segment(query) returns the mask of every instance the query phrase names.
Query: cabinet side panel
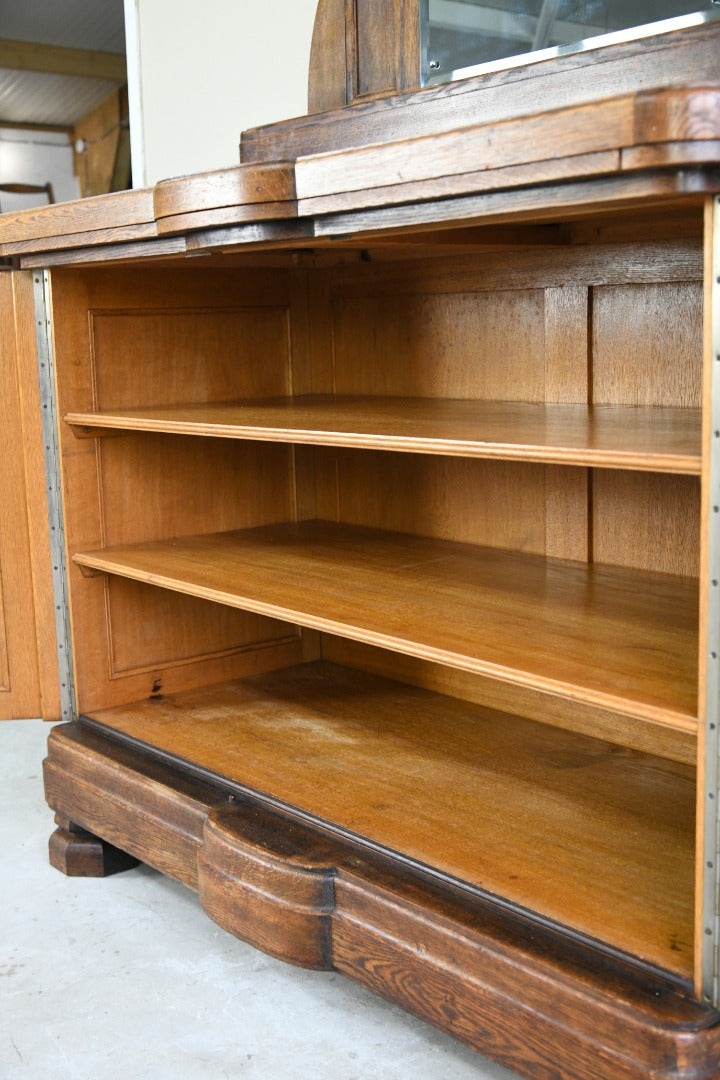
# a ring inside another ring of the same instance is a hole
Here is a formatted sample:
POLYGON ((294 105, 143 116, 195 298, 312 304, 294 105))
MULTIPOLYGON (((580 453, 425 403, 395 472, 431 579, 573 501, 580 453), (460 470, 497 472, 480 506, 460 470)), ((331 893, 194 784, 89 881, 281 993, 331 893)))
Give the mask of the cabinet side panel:
MULTIPOLYGON (((98 275, 60 274, 54 288, 56 350, 60 415, 74 409, 121 408, 139 404, 192 403, 288 393, 291 387, 293 303, 288 275, 194 273, 141 271, 137 280, 123 271, 98 275)), ((240 528, 294 518, 296 511, 295 468, 290 447, 139 433, 101 439, 80 439, 63 423, 61 432, 69 556, 78 550, 240 528)), ((82 711, 240 676, 300 660, 302 647, 298 629, 287 624, 132 582, 85 576, 71 563, 69 574, 74 643, 82 662, 76 672, 78 703, 82 711)))

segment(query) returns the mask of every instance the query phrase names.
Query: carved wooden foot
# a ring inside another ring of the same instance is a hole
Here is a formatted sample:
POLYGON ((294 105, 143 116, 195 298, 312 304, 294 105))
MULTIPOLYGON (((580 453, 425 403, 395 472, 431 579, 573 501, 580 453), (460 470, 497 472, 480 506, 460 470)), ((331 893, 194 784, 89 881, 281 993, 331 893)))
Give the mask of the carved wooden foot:
POLYGON ((51 836, 49 842, 49 861, 52 866, 68 876, 77 877, 103 877, 126 870, 138 865, 138 860, 80 827, 58 814, 55 818, 58 827, 51 836))

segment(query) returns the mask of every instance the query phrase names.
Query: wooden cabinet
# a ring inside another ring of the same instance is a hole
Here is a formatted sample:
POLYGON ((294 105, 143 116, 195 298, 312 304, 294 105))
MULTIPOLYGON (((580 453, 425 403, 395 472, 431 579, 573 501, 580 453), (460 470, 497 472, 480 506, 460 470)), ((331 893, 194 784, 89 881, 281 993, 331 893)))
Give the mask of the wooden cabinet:
POLYGON ((153 193, 16 217, 0 229, 0 252, 15 256, 20 289, 43 277, 55 384, 77 722, 53 732, 46 769, 47 798, 59 816, 50 857, 69 873, 107 872, 120 849, 195 887, 207 912, 230 931, 293 963, 342 971, 531 1077, 715 1076, 720 1065, 720 1018, 713 1006, 716 675, 716 426, 717 144, 714 89, 629 93, 606 102, 438 135, 431 155, 425 138, 168 182, 153 193), (553 157, 532 140, 521 163, 522 132, 565 134, 553 157))

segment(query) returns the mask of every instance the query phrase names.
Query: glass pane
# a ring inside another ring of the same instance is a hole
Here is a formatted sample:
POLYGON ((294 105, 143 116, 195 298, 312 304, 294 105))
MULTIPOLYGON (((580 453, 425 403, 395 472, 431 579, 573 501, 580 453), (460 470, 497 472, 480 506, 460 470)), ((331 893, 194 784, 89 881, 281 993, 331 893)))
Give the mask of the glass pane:
POLYGON ((463 70, 481 65, 508 66, 497 62, 520 56, 544 50, 576 51, 591 39, 668 19, 708 12, 710 17, 720 17, 720 0, 552 0, 426 0, 422 0, 425 16, 426 82, 446 81, 471 72, 463 70))

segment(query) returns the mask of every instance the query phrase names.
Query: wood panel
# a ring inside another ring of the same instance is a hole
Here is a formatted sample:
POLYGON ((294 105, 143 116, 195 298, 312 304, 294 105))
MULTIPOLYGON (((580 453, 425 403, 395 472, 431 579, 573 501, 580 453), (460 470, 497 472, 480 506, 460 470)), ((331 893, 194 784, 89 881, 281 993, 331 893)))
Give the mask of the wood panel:
POLYGON ((544 397, 544 297, 541 290, 517 289, 510 291, 412 295, 392 292, 366 297, 337 297, 334 304, 333 334, 335 366, 335 391, 340 394, 371 394, 420 397, 473 398, 540 402, 544 397))
MULTIPOLYGON (((462 235, 476 243, 475 253, 441 253, 444 231, 437 232, 434 245, 418 219, 414 232, 425 238, 426 247, 416 251, 426 257, 394 262, 367 261, 373 244, 370 238, 362 248, 367 254, 331 271, 331 287, 334 294, 356 297, 392 292, 402 297, 425 293, 431 295, 558 289, 563 291, 550 299, 557 305, 562 304, 583 339, 580 311, 583 297, 574 290, 595 286, 666 285, 669 281, 696 284, 702 280, 703 257, 698 214, 670 218, 684 235, 677 237, 662 237, 660 221, 656 230, 650 218, 640 222, 641 236, 633 231, 633 212, 640 213, 638 205, 626 215, 588 219, 581 225, 577 244, 572 227, 540 242, 544 234, 518 224, 492 227, 488 234, 492 244, 500 244, 504 234, 514 250, 482 251, 483 225, 462 227, 457 221, 450 234, 457 241, 462 235), (605 242, 606 232, 612 242, 605 242)), ((394 243, 411 242, 413 233, 394 236, 394 243)), ((556 323, 558 333, 562 324, 556 323)))
POLYGON ((599 562, 654 570, 697 578, 699 573, 700 504, 700 485, 697 479, 676 477, 652 476, 630 472, 615 473, 599 469, 592 477, 592 557, 599 562))
POLYGON ((0 399, 3 408, 0 429, 0 598, 0 719, 44 716, 55 719, 60 711, 51 583, 43 452, 37 384, 31 283, 24 277, 16 283, 9 273, 0 273, 0 399))
POLYGON ((353 76, 353 97, 364 97, 374 94, 386 94, 397 90, 396 69, 397 42, 393 0, 349 0, 350 16, 354 15, 354 34, 347 37, 353 76))
POLYGON ((289 355, 290 345, 287 307, 240 307, 229 311, 207 309, 191 312, 182 309, 132 312, 92 312, 91 330, 94 365, 94 398, 99 409, 161 404, 169 401, 211 402, 231 400, 239 396, 260 397, 287 392, 291 387, 289 355))
POLYGON ((347 105, 347 94, 346 5, 345 0, 319 0, 313 29, 308 80, 308 113, 315 113, 347 105))
POLYGON ((73 135, 76 147, 82 145, 82 150, 75 150, 74 161, 82 198, 94 196, 130 187, 129 125, 127 87, 114 90, 94 109, 76 124, 73 135))
POLYGON ((125 709, 96 712, 95 718, 114 729, 223 776, 442 873, 484 889, 671 970, 689 974, 692 964, 692 867, 694 792, 692 769, 607 744, 345 669, 311 666, 125 709))
MULTIPOLYGON (((107 544, 135 543, 172 536, 188 528, 208 532, 255 525, 292 517, 295 498, 291 454, 289 447, 262 448, 256 444, 233 444, 230 454, 222 443, 137 436, 105 442, 99 462, 102 515, 101 534, 107 544)), ((292 628, 268 619, 181 597, 170 598, 133 584, 116 582, 106 592, 106 614, 111 670, 114 676, 194 659, 203 660, 296 635, 292 628), (140 610, 144 629, 137 627, 140 610)))
POLYGON ((14 328, 15 319, 10 274, 0 274, 0 313, 4 330, 0 340, 0 399, 2 403, 2 423, 0 427, 0 499, 3 509, 0 519, 0 719, 40 715, 40 698, 28 522, 25 502, 22 424, 17 373, 16 346, 14 328))
POLYGON ((697 582, 681 577, 551 560, 536 556, 322 522, 307 522, 76 553, 75 564, 272 616, 566 697, 689 732, 697 730, 697 582))
MULTIPOLYGON (((130 581, 115 578, 108 580, 105 598, 107 616, 108 660, 111 677, 117 679, 148 673, 157 673, 191 662, 211 663, 280 642, 298 645, 298 628, 263 617, 130 581)), ((163 679, 154 677, 155 693, 161 692, 163 679)))
POLYGON ((495 547, 546 554, 546 469, 541 465, 478 461, 343 450, 337 454, 335 472, 337 487, 337 520, 350 525, 360 525, 495 547))
POLYGON ((140 235, 156 235, 152 189, 139 189, 106 196, 101 196, 10 213, 3 215, 2 244, 38 240, 42 243, 49 238, 80 233, 103 233, 107 230, 123 229, 130 230, 130 235, 140 229, 140 235))
POLYGON ((701 399, 702 361, 702 283, 698 282, 674 282, 600 286, 593 289, 592 399, 595 404, 622 403, 632 405, 666 405, 699 407, 701 399))
MULTIPOLYGON (((409 140, 386 142, 297 158, 295 171, 296 191, 299 202, 350 191, 356 193, 355 206, 365 206, 365 192, 380 187, 386 189, 386 201, 393 201, 392 186, 399 184, 428 181, 427 197, 433 196, 432 181, 450 175, 497 169, 551 159, 618 150, 634 144, 636 135, 635 97, 629 95, 508 120, 495 124, 484 122, 448 132, 418 136, 409 140)), ((325 211, 332 208, 330 204, 324 204, 325 211)), ((660 134, 653 141, 662 141, 660 134)))

